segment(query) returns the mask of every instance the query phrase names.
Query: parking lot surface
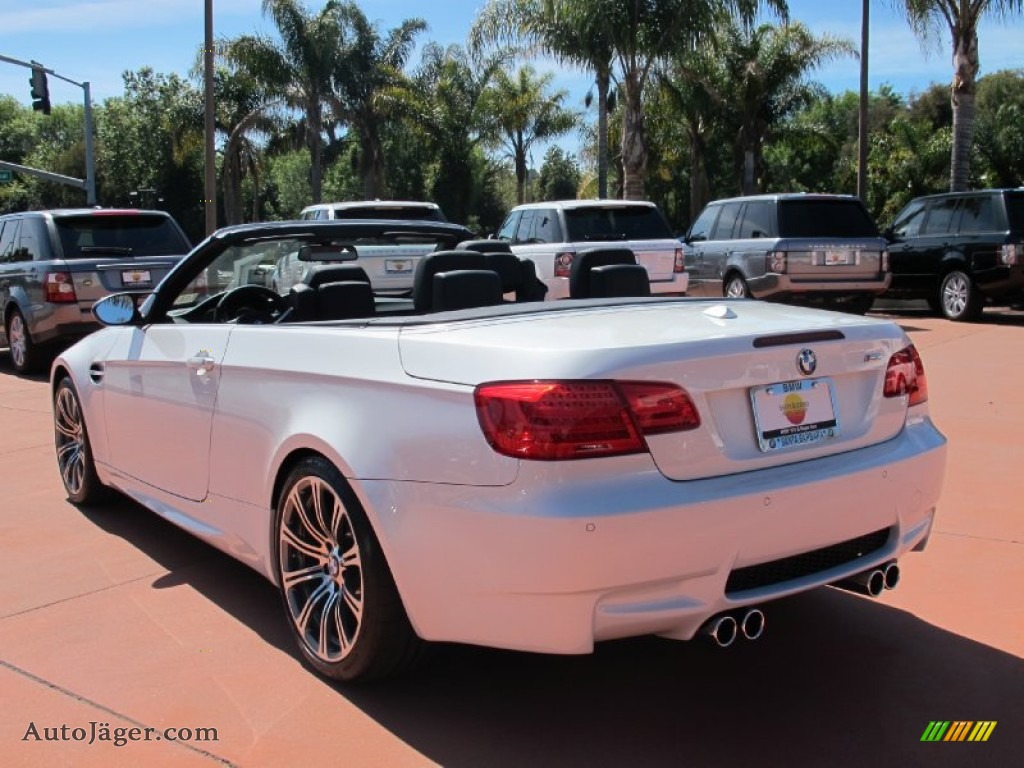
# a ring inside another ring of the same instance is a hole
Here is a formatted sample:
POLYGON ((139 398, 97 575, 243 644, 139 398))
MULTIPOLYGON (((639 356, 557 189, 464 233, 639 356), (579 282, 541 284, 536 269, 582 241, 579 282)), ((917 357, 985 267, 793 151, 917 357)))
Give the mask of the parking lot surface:
POLYGON ((303 667, 295 654, 274 588, 256 574, 124 498, 103 509, 78 510, 65 500, 55 465, 47 383, 14 376, 5 351, 0 357, 0 766, 297 766, 696 766, 761 765, 868 766, 1019 766, 1024 749, 1024 410, 1024 312, 988 311, 980 324, 956 324, 910 310, 888 312, 909 334, 925 359, 932 415, 949 439, 949 466, 935 531, 926 552, 903 558, 901 586, 874 600, 827 588, 766 606, 767 630, 763 640, 722 649, 705 642, 680 643, 652 638, 602 644, 592 657, 555 657, 443 645, 425 668, 394 681, 351 687, 328 684, 303 667), (923 743, 920 738, 931 721, 996 721, 985 743, 923 743))

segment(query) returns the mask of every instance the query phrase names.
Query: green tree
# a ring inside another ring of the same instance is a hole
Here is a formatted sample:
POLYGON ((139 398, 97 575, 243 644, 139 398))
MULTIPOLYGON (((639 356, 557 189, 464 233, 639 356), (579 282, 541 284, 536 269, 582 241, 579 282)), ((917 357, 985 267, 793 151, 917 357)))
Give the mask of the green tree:
POLYGON ((610 33, 597 7, 600 0, 576 0, 575 6, 592 5, 590 11, 578 12, 566 4, 549 0, 489 0, 476 19, 470 33, 471 48, 496 42, 507 43, 525 42, 531 49, 536 48, 564 63, 574 64, 594 73, 598 108, 597 144, 598 196, 604 198, 608 196, 609 153, 608 148, 608 115, 613 106, 610 100, 613 52, 610 33))
POLYGON ((949 186, 951 191, 967 190, 971 183, 971 155, 974 135, 975 103, 979 67, 978 26, 981 18, 988 14, 995 17, 1004 17, 1024 11, 1024 0, 903 0, 902 5, 913 30, 920 36, 925 36, 941 25, 945 25, 951 36, 954 72, 950 89, 953 118, 953 140, 950 163, 949 186))
POLYGON ((643 105, 644 93, 656 64, 666 56, 682 47, 695 47, 707 41, 715 22, 727 13, 737 14, 744 24, 750 24, 762 4, 785 17, 788 11, 785 0, 701 0, 595 0, 581 4, 575 0, 548 0, 560 4, 566 18, 577 28, 599 28, 607 34, 618 71, 618 79, 623 95, 622 161, 624 172, 624 198, 642 200, 649 152, 643 105))
POLYGON ((977 97, 976 149, 981 162, 979 177, 983 185, 1009 187, 1024 185, 1024 70, 998 71, 979 79, 977 97))
POLYGON ((556 200, 575 199, 580 185, 581 175, 579 165, 573 156, 564 152, 560 147, 553 145, 547 150, 537 178, 537 199, 542 201, 547 200, 556 200))
POLYGON ((311 158, 310 179, 312 202, 320 202, 322 196, 323 150, 326 105, 336 78, 342 38, 344 5, 336 0, 329 0, 319 13, 309 14, 299 0, 262 0, 262 11, 276 26, 281 41, 258 35, 245 35, 226 42, 218 50, 229 62, 245 68, 261 81, 268 92, 280 95, 288 107, 302 113, 305 123, 305 141, 311 158))
POLYGON ((507 157, 512 160, 517 182, 516 196, 518 204, 525 202, 529 152, 535 142, 548 140, 567 133, 577 124, 578 116, 562 106, 567 93, 563 90, 550 92, 553 73, 538 76, 531 66, 523 66, 511 77, 503 68, 496 71, 493 84, 484 94, 484 108, 493 116, 494 124, 493 142, 501 147, 507 157))
POLYGON ((386 190, 386 165, 382 142, 382 125, 396 112, 395 99, 401 100, 408 86, 403 70, 419 33, 427 28, 422 19, 409 19, 383 36, 354 2, 344 2, 339 7, 341 22, 341 43, 334 70, 332 97, 335 118, 348 126, 358 135, 360 150, 357 160, 365 199, 376 199, 384 195, 386 190))

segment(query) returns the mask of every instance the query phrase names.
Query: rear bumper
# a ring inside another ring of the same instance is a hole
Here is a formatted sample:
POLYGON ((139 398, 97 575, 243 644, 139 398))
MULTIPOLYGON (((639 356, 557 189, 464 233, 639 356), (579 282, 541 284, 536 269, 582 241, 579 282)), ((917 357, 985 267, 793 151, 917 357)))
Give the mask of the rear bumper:
POLYGON ((33 342, 39 344, 58 340, 70 343, 84 337, 101 328, 89 309, 83 308, 79 303, 46 304, 41 307, 35 307, 29 325, 29 331, 33 342))
MULTIPOLYGON (((652 295, 680 296, 685 295, 688 289, 689 273, 683 272, 681 273, 673 273, 671 278, 664 280, 650 280, 650 289, 652 295)), ((549 287, 544 300, 553 300, 569 298, 569 279, 562 277, 553 277, 541 280, 549 287)))
POLYGON ((554 653, 587 653, 598 640, 647 634, 689 639, 710 616, 741 605, 758 604, 826 584, 899 556, 922 544, 929 535, 944 473, 946 441, 928 419, 919 419, 886 443, 825 458, 719 478, 674 483, 659 473, 648 456, 592 460, 582 472, 560 463, 523 462, 516 482, 504 487, 473 487, 380 481, 353 481, 375 525, 415 631, 427 639, 554 653), (776 583, 747 584, 741 592, 727 593, 726 584, 733 570, 792 557, 884 530, 882 545, 863 557, 826 564, 825 569, 776 583), (603 461, 617 461, 614 475, 601 472, 603 461))
POLYGON ((769 273, 762 276, 751 278, 748 282, 749 291, 756 298, 782 298, 790 296, 812 298, 867 296, 879 296, 887 290, 891 281, 891 273, 879 278, 860 280, 845 279, 828 281, 810 278, 803 278, 797 275, 769 273))

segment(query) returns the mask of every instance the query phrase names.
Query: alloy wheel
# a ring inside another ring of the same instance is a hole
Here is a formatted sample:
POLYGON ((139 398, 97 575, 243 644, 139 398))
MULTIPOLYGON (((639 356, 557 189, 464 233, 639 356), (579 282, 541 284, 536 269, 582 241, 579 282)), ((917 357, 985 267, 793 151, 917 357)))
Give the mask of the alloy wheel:
POLYGON ((283 505, 279 533, 279 552, 282 588, 289 614, 299 636, 309 652, 324 662, 336 662, 348 656, 358 639, 363 619, 363 573, 361 552, 351 519, 342 501, 332 487, 317 476, 305 476, 293 485, 283 505))
POLYGON ((25 366, 27 351, 26 331, 23 318, 16 310, 9 322, 7 334, 10 354, 15 368, 19 370, 23 369, 25 366))
POLYGON ((943 287, 942 299, 947 315, 954 317, 958 317, 964 313, 969 299, 970 287, 966 277, 959 273, 955 273, 948 277, 943 287))
POLYGON ((733 277, 727 282, 725 292, 726 297, 733 298, 744 298, 748 296, 747 286, 741 277, 733 277))
POLYGON ((64 387, 58 391, 55 403, 55 422, 57 457, 58 465, 65 488, 69 495, 76 496, 82 492, 86 469, 85 436, 80 406, 74 393, 70 388, 64 387))

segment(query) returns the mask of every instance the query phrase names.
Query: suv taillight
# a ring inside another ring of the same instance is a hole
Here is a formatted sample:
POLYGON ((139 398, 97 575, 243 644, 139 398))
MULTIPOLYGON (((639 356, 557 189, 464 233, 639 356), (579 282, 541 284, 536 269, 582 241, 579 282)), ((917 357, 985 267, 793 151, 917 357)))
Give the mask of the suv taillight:
POLYGON ((681 273, 685 271, 685 262, 684 253, 682 248, 676 248, 674 254, 674 267, 673 269, 674 273, 681 273))
POLYGON ((1019 264, 1024 263, 1024 244, 1004 244, 1001 249, 1001 264, 1008 266, 1013 266, 1019 264))
POLYGON ((882 249, 880 256, 880 270, 882 273, 886 273, 890 271, 890 255, 888 249, 882 249))
POLYGON ((787 255, 785 251, 769 251, 766 256, 766 272, 772 273, 783 274, 786 272, 787 255))
POLYGON ((922 361, 914 345, 912 344, 892 355, 888 363, 884 382, 883 395, 888 398, 899 397, 905 395, 909 395, 908 407, 926 402, 928 398, 927 383, 922 361))
POLYGON ((560 381, 517 381, 488 383, 477 386, 474 396, 479 423, 489 444, 499 453, 516 458, 539 460, 565 460, 636 453, 648 450, 644 435, 692 430, 700 426, 699 414, 689 395, 675 384, 654 382, 622 382, 602 380, 564 380, 560 381))
POLYGON ((71 274, 67 272, 46 272, 44 280, 45 301, 53 303, 70 303, 78 301, 76 295, 71 274))
POLYGON ((554 259, 554 277, 569 277, 571 266, 573 261, 574 253, 570 251, 556 253, 554 259))

